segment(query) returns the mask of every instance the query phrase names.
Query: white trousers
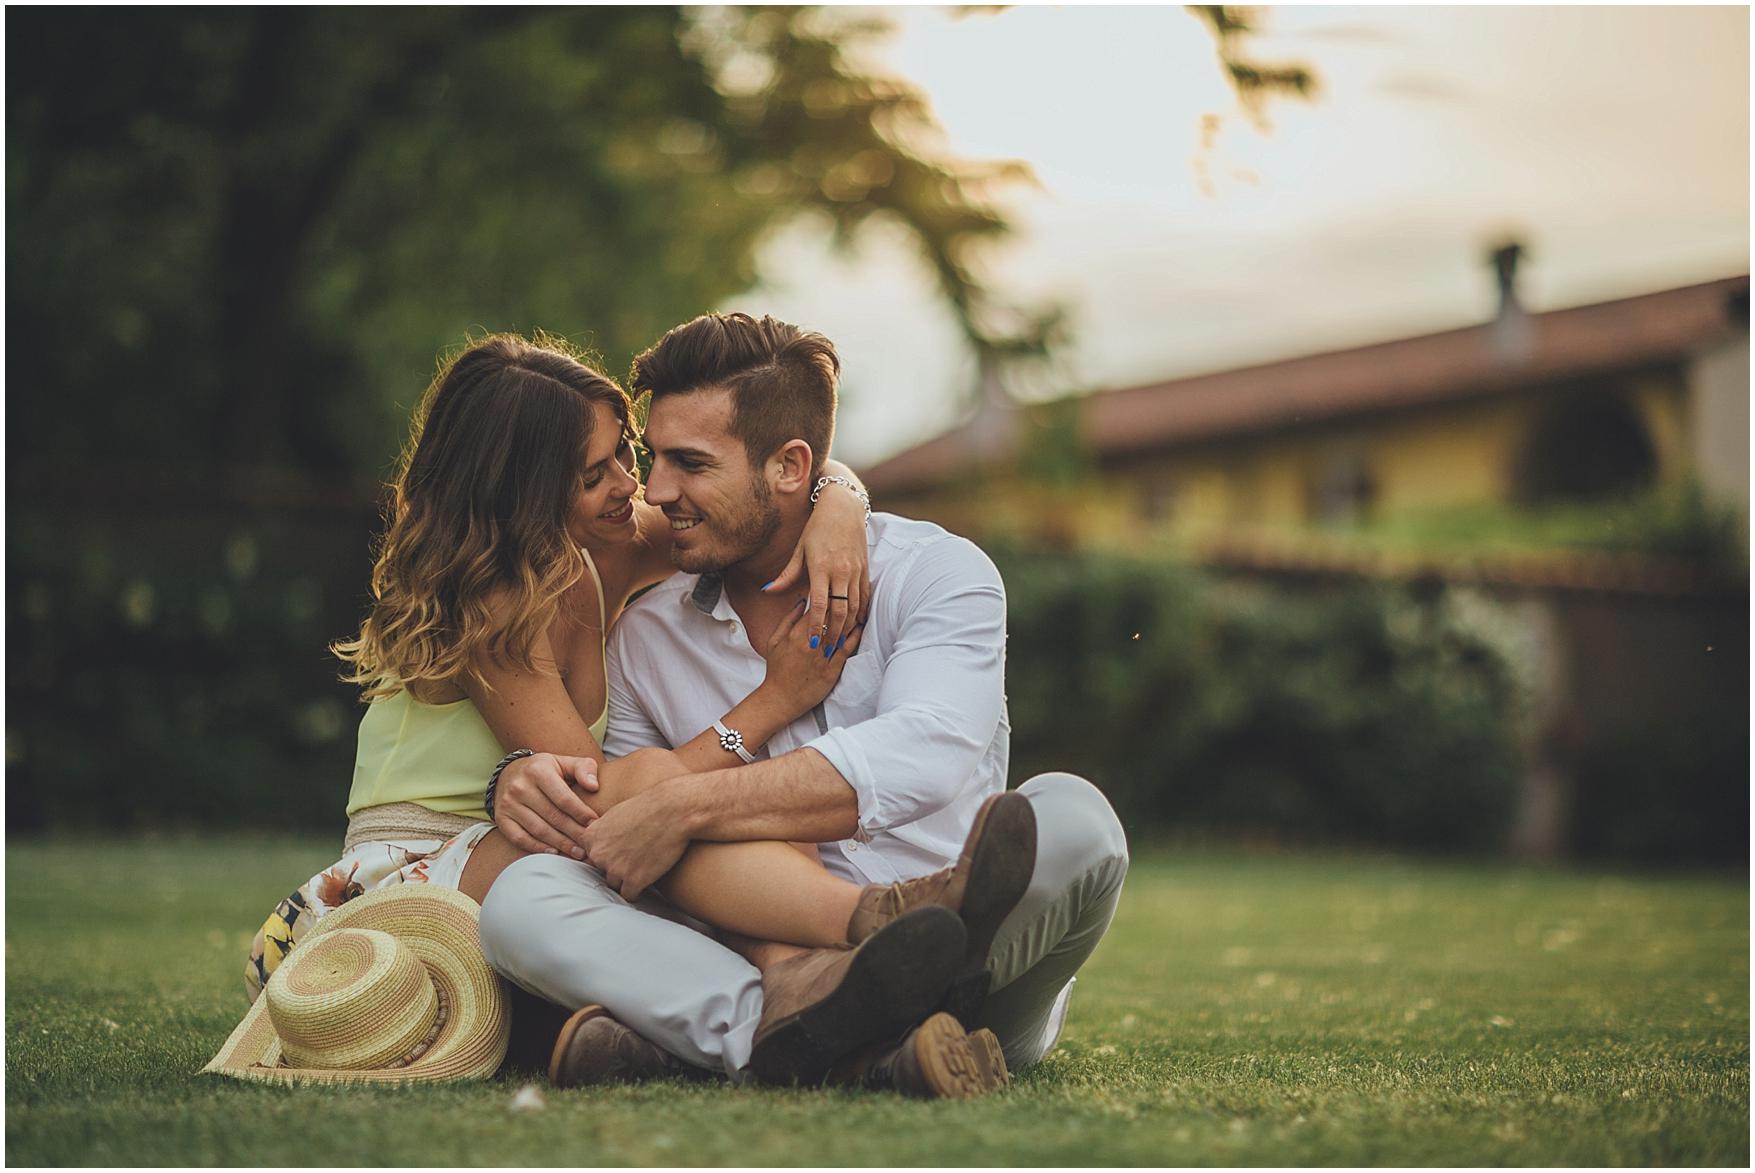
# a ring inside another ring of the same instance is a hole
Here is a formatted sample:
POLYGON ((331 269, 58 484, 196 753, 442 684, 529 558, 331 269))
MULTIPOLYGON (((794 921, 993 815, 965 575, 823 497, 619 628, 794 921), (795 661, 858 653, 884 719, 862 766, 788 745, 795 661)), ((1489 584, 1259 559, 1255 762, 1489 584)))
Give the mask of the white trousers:
MULTIPOLYGON (((600 1003, 619 1021, 685 1061, 741 1078, 763 1008, 760 972, 747 961, 698 930, 660 898, 626 902, 590 865, 559 856, 536 855, 517 860, 498 877, 481 910, 483 952, 494 969, 524 990, 569 1008, 600 1003)), ((1008 1066, 1017 1071, 1040 1060, 1058 1040, 1074 975, 1102 940, 1117 906, 1129 859, 1123 831, 1106 798, 1086 780, 1056 772, 1034 777, 1018 788, 1032 803, 1038 826, 1037 860, 1028 890, 995 936, 991 957, 994 980, 982 1017, 1002 1043, 1008 1066)))

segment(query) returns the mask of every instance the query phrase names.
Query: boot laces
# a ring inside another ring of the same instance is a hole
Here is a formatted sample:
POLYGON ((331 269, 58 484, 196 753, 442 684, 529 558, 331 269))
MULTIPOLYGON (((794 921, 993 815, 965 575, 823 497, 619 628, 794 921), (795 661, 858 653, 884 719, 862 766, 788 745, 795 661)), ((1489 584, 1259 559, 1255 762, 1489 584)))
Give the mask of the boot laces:
POLYGON ((928 875, 891 883, 889 897, 894 901, 898 911, 913 904, 934 903, 948 885, 954 869, 943 869, 928 875))

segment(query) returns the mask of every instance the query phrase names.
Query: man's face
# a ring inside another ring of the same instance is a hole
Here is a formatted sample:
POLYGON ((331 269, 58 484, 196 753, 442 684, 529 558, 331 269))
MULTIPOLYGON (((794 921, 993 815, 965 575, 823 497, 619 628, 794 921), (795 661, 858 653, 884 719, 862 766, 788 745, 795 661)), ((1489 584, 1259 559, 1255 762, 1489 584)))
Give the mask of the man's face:
POLYGON ((761 469, 751 467, 742 442, 729 431, 734 406, 729 391, 706 390, 661 397, 652 403, 644 438, 653 458, 645 493, 646 502, 661 508, 670 522, 673 540, 671 562, 689 574, 724 570, 763 550, 782 526, 782 516, 761 469))

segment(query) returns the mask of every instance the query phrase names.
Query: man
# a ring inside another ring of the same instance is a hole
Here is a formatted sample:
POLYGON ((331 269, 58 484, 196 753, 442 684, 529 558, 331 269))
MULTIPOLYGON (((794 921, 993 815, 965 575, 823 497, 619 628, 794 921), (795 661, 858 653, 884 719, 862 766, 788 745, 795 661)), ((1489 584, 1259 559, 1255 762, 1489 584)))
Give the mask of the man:
MULTIPOLYGON (((615 1017, 594 1034, 563 1036, 552 1073, 664 1070, 670 1056, 737 1077, 832 1079, 930 1094, 960 1094, 921 1066, 977 1069, 959 1088, 986 1091, 1042 1057, 1057 1041, 1074 975, 1108 928, 1127 867, 1125 839, 1110 806, 1092 785, 1069 774, 1040 775, 1005 795, 1009 734, 1004 701, 1005 598, 998 572, 976 546, 927 523, 874 513, 870 527, 871 608, 859 651, 824 704, 767 742, 765 758, 736 769, 671 778, 609 810, 586 830, 587 862, 540 854, 516 861, 498 878, 482 909, 482 941, 490 963, 517 985, 570 1008, 600 1003, 615 1017), (862 947, 804 958, 749 943, 741 955, 689 927, 645 890, 695 841, 815 841, 827 869, 866 887, 848 936, 862 947), (808 990, 779 993, 774 974, 812 967, 808 990), (964 1021, 929 1015, 941 1002, 964 1021), (996 1037, 1005 1065, 981 1043, 996 1037), (896 1030, 916 1026, 896 1048, 896 1030)), ((609 756, 680 744, 712 724, 762 676, 759 648, 793 603, 762 592, 785 564, 806 519, 831 440, 839 362, 828 339, 772 319, 712 313, 677 328, 635 361, 634 391, 653 396, 645 437, 654 457, 645 497, 670 517, 680 571, 628 608, 609 640, 609 756)), ((540 754, 508 765, 499 790, 498 820, 555 809, 532 799, 557 761, 540 754)))

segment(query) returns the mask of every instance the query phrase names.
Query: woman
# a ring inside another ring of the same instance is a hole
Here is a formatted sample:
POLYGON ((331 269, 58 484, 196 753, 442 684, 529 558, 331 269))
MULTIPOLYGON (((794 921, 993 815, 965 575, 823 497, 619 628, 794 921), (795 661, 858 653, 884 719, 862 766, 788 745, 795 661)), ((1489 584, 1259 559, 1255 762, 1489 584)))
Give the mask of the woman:
MULTIPOLYGON (((487 778, 503 754, 524 745, 601 760, 607 701, 603 636, 631 595, 669 575, 670 525, 640 499, 629 401, 623 389, 549 339, 494 335, 472 345, 441 371, 418 409, 391 498, 372 580, 375 603, 357 638, 334 645, 370 705, 362 721, 343 858, 281 902, 256 938, 245 974, 252 999, 297 940, 327 912, 366 890, 422 881, 459 888, 479 901, 503 865, 519 853, 488 820, 482 804, 487 778)), ((823 871, 810 845, 700 844, 672 871, 665 890, 680 907, 707 922, 750 937, 813 946, 842 943, 860 889, 823 871)), ((765 681, 723 718, 754 748, 825 698, 860 641, 855 626, 832 657, 812 649, 810 637, 842 642, 802 604, 767 647, 765 681)), ((863 502, 852 490, 832 485, 824 493, 792 563, 771 589, 788 589, 808 567, 814 596, 850 595, 847 624, 852 625, 868 593, 863 502)), ((600 810, 660 776, 734 766, 740 761, 709 728, 673 753, 649 752, 604 765, 592 804, 600 810)))

